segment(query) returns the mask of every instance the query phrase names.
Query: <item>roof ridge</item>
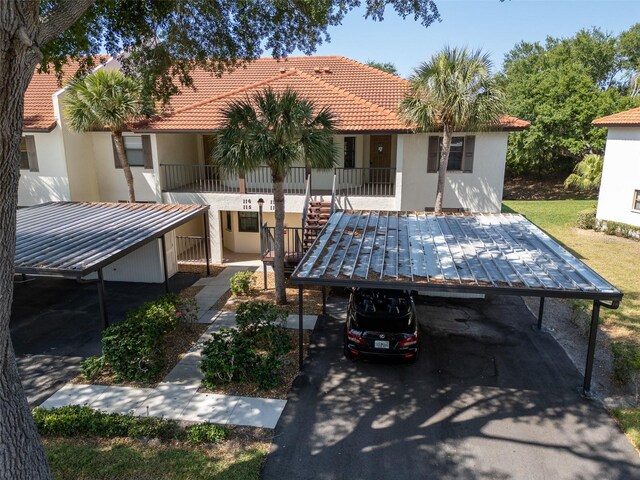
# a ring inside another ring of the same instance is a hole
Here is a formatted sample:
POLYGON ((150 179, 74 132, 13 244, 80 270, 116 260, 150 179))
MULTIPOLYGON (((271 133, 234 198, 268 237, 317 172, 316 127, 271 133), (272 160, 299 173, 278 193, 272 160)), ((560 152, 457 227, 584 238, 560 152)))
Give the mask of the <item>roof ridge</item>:
POLYGON ((350 91, 343 88, 337 86, 323 79, 299 70, 297 70, 300 75, 310 78, 319 83, 331 89, 339 92, 355 99, 360 103, 364 104, 370 107, 374 107, 376 109, 389 116, 393 116, 397 117, 397 113, 383 106, 365 99, 350 91))
POLYGON ((297 70, 295 69, 291 69, 270 77, 226 92, 188 105, 175 110, 168 114, 167 117, 193 109, 222 99, 229 96, 235 95, 242 92, 271 82, 277 79, 293 75, 297 70))

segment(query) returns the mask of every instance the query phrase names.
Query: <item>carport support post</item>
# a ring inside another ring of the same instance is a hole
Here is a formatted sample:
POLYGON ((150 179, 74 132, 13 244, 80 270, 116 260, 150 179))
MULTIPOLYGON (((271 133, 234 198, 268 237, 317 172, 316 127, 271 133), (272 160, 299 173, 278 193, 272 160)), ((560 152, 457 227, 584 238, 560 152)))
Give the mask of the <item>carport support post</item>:
POLYGON ((206 271, 208 277, 211 273, 210 270, 210 231, 209 212, 210 211, 206 210, 203 215, 204 228, 205 246, 205 255, 206 271))
POLYGON ((593 305, 590 330, 587 356, 584 380, 583 388, 583 392, 585 395, 589 395, 591 386, 592 372, 594 360, 596 343, 596 339, 599 320, 600 304, 599 300, 594 300, 593 305))
POLYGON ((165 293, 169 293, 168 272, 167 258, 166 249, 166 242, 165 237, 163 234, 161 237, 162 252, 163 258, 163 270, 165 290, 165 293))
POLYGON ((98 278, 97 287, 98 285, 98 291, 100 310, 103 326, 105 329, 109 326, 108 313, 106 303, 106 294, 105 290, 103 274, 103 270, 99 269, 97 272, 98 278))
POLYGON ((299 365, 299 371, 303 371, 303 286, 299 284, 298 291, 298 300, 299 304, 298 313, 299 318, 298 327, 298 331, 299 365))
POLYGON ((537 329, 540 330, 542 329, 542 324, 544 311, 545 297, 540 297, 538 319, 537 329))

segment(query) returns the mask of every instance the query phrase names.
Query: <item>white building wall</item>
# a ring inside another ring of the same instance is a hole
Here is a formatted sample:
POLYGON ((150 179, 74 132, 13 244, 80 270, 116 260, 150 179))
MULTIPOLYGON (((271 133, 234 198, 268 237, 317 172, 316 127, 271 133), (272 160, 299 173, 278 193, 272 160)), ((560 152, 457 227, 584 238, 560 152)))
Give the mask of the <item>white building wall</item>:
POLYGON ((57 126, 49 133, 33 133, 25 132, 25 135, 34 136, 39 172, 33 172, 21 169, 18 194, 18 206, 29 206, 52 201, 66 201, 71 200, 66 160, 61 128, 57 126))
MULTIPOLYGON (((447 172, 443 204, 444 208, 462 208, 474 212, 496 213, 501 211, 508 132, 489 132, 485 133, 460 133, 455 135, 476 135, 474 155, 473 173, 447 172)), ((400 136, 403 155, 402 164, 400 210, 421 210, 434 207, 437 182, 437 173, 427 173, 428 134, 408 134, 400 136)))
MULTIPOLYGON (((126 181, 122 169, 115 167, 115 163, 111 137, 111 132, 95 132, 90 134, 92 138, 93 154, 99 190, 100 200, 115 202, 128 200, 128 194, 126 181)), ((141 167, 131 167, 134 180, 134 187, 137 201, 156 201, 158 197, 156 189, 157 184, 154 170, 141 167)))
POLYGON ((640 210, 633 210, 634 191, 640 189, 640 128, 624 127, 626 128, 609 128, 605 152, 603 171, 598 200, 597 215, 598 220, 606 220, 640 226, 640 210))

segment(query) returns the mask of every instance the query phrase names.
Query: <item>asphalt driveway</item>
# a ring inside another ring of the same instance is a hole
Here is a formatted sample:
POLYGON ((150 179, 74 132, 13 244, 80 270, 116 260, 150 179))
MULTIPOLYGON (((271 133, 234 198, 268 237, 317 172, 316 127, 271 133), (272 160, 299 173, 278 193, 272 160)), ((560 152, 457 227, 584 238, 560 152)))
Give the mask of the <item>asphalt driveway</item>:
POLYGON ((293 390, 276 430, 274 443, 264 469, 263 479, 428 479, 432 478, 533 479, 640 479, 640 457, 599 403, 582 398, 578 391, 583 378, 551 335, 534 329, 535 320, 518 297, 496 297, 483 300, 441 301, 419 306, 423 333, 422 354, 416 365, 351 362, 342 357, 342 334, 345 298, 332 299, 329 316, 316 327, 307 368, 308 383, 293 390))
MULTIPOLYGON (((85 356, 101 355, 101 337, 102 325, 96 283, 79 283, 73 280, 39 277, 29 277, 27 283, 15 283, 10 326, 11 336, 24 389, 31 405, 39 405, 65 383, 79 373, 80 363, 85 356)), ((164 294, 164 284, 117 282, 106 282, 107 302, 110 321, 114 323, 124 319, 127 311, 164 294)), ((181 273, 170 278, 170 290, 179 291, 197 281, 198 275, 181 273)))

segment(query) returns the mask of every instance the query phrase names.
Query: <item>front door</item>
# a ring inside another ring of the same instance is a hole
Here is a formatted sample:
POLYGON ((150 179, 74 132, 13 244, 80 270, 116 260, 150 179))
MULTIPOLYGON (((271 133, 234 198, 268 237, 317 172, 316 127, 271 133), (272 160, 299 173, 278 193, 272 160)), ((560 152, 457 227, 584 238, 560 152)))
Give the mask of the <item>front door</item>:
POLYGON ((391 155, 391 135, 370 135, 370 166, 373 170, 370 171, 370 183, 389 183, 390 179, 391 155))

